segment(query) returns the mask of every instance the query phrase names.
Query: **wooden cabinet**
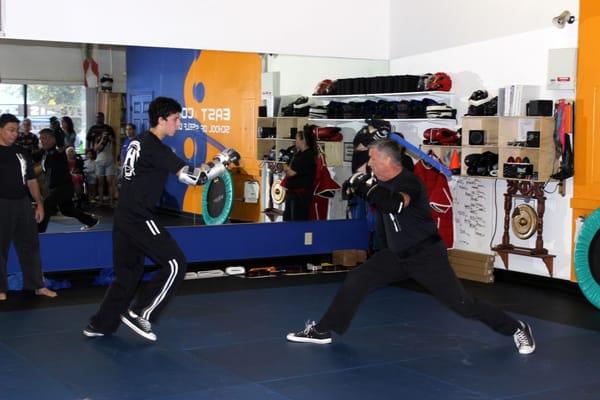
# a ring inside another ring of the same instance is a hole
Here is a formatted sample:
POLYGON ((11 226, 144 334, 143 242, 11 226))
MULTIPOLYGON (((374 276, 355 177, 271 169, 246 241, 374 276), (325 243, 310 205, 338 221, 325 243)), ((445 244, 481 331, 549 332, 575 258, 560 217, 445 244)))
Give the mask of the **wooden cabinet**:
POLYGON ((554 165, 556 158, 553 136, 554 132, 555 122, 553 117, 499 117, 499 177, 507 179, 515 179, 537 181, 547 181, 553 173, 554 165), (527 169, 531 169, 531 176, 527 169))
POLYGON ((531 116, 511 117, 482 117, 464 116, 462 127, 462 140, 461 175, 468 176, 465 160, 472 154, 481 154, 488 151, 498 155, 498 178, 546 182, 554 172, 556 157, 553 137, 554 133, 555 122, 553 117, 535 117, 531 116))
POLYGON ((99 92, 97 99, 97 112, 103 112, 105 116, 105 123, 111 126, 115 133, 114 157, 116 162, 118 156, 119 156, 122 138, 121 135, 121 128, 123 124, 124 110, 125 101, 124 98, 124 94, 120 93, 106 92, 99 92))

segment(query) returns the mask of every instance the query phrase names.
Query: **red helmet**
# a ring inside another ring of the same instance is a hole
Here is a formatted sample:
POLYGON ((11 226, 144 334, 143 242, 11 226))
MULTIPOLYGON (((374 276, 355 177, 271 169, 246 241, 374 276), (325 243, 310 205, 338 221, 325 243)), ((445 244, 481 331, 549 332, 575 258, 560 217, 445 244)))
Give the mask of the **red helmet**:
POLYGON ((329 79, 326 79, 319 82, 319 84, 315 87, 313 95, 328 95, 330 92, 333 82, 333 81, 329 79))
POLYGON ((424 137, 423 144, 429 144, 452 145, 457 144, 460 140, 460 136, 458 132, 451 130, 447 128, 429 128, 424 131, 423 136, 424 137))
POLYGON ((452 86, 452 81, 449 75, 443 72, 436 72, 433 76, 429 81, 427 85, 427 90, 432 91, 450 91, 452 86))

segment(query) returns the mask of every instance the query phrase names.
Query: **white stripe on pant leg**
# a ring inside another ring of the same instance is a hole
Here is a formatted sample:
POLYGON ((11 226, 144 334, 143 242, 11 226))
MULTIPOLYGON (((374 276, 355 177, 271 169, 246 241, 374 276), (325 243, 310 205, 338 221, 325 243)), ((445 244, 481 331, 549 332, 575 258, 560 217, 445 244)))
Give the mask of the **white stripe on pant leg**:
POLYGON ((149 220, 151 224, 154 228, 156 232, 157 235, 160 234, 160 231, 153 220, 149 220))
POLYGON ((157 234, 154 230, 153 226, 151 225, 149 220, 147 220, 145 221, 149 229, 154 236, 158 235, 157 234))
POLYGON ((141 316, 145 319, 149 321, 150 315, 165 297, 173 284, 178 272, 178 265, 177 260, 173 259, 168 261, 171 268, 171 272, 166 282, 161 291, 158 295, 153 301, 150 306, 143 310, 141 316))

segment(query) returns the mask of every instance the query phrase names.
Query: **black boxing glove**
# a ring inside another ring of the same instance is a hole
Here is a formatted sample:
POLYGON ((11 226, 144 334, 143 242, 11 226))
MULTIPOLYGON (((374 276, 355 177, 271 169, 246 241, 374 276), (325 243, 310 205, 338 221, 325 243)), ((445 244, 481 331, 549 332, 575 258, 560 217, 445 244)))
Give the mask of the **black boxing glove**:
POLYGON ((368 194, 371 189, 376 185, 376 178, 371 175, 359 172, 354 174, 349 178, 348 182, 352 192, 358 196, 362 198, 367 199, 368 194))

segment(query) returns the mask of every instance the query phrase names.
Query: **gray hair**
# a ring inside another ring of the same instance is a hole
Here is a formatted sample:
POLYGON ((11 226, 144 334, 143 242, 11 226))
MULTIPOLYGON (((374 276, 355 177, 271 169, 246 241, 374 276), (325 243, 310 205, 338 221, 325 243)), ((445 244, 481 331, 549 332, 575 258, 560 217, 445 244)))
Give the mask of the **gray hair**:
POLYGON ((393 160, 396 165, 402 166, 402 146, 394 140, 390 139, 382 139, 374 142, 369 145, 369 149, 373 148, 389 157, 393 160))

